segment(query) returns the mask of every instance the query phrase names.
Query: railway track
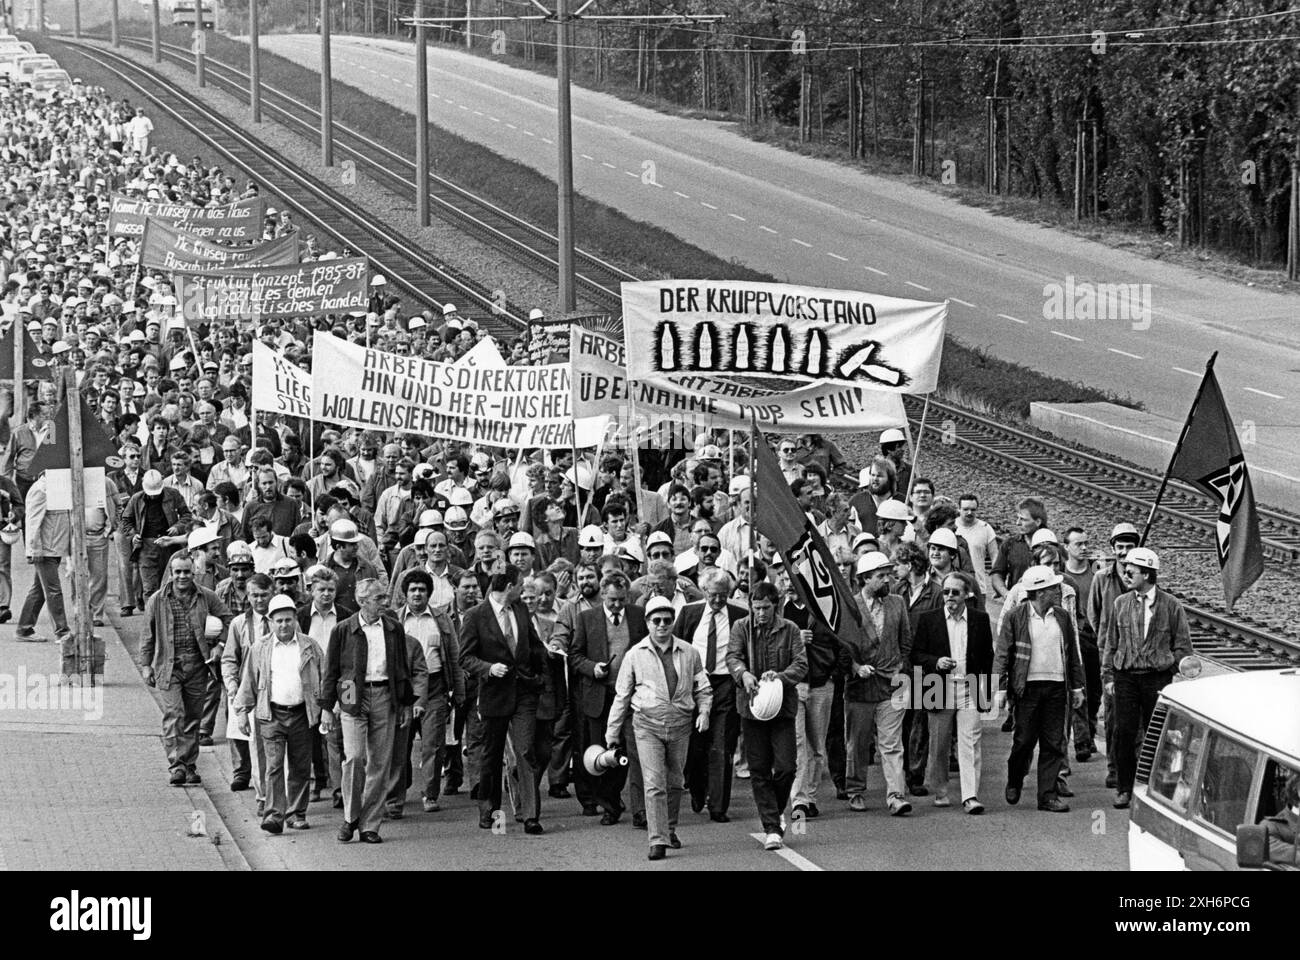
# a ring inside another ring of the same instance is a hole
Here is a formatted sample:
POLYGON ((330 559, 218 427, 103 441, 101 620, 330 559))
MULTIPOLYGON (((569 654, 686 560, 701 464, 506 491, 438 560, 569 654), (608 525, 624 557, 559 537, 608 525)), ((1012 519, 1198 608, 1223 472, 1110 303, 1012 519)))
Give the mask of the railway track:
MULTIPOLYGON (((993 421, 966 410, 932 399, 924 428, 927 442, 951 446, 978 461, 995 464, 1039 486, 1046 485, 1075 499, 1146 514, 1161 478, 993 421)), ((1270 625, 1228 612, 1212 601, 1179 594, 1186 607, 1198 652, 1233 669, 1261 669, 1300 664, 1300 638, 1278 634, 1270 625)), ((555 267, 555 237, 441 178, 431 177, 431 200, 444 218, 538 270, 555 267)), ((214 140, 195 125, 209 123, 244 145, 257 142, 228 121, 212 117, 203 102, 157 83, 147 90, 126 75, 153 76, 149 70, 101 48, 70 44, 114 73, 202 137, 214 140), (167 91, 161 97, 152 90, 160 85, 167 91)), ((1192 488, 1172 482, 1157 517, 1162 543, 1174 549, 1209 549, 1217 510, 1207 497, 1192 488)), ((337 148, 402 194, 414 195, 414 182, 397 171, 415 172, 410 160, 336 123, 337 148)), ((369 227, 365 214, 351 208, 348 230, 362 230, 375 244, 365 252, 422 299, 429 300, 401 273, 421 271, 438 278, 448 271, 369 227)), ((289 190, 306 190, 309 199, 338 211, 352 206, 296 168, 291 184, 249 167, 218 141, 216 147, 280 193, 286 203, 342 242, 354 242, 330 225, 289 190)), ((1300 561, 1300 517, 1260 508, 1261 534, 1267 556, 1287 565, 1300 561)), ((602 309, 619 310, 618 283, 638 278, 587 254, 579 253, 579 285, 602 309)), ((263 109, 291 127, 315 135, 320 116, 311 106, 263 84, 263 109)), ((246 100, 248 75, 209 56, 207 66, 212 81, 246 100)), ((456 293, 492 310, 491 292, 467 279, 457 278, 456 293)), ((164 57, 190 67, 193 59, 186 49, 164 43, 164 57)), ((921 434, 921 400, 908 397, 908 415, 921 434)), ((290 166, 261 150, 260 160, 280 170, 290 166)), ((512 306, 503 319, 521 324, 523 312, 512 306)), ((148 41, 123 37, 125 44, 148 48, 148 41)))
POLYGON ((75 41, 59 41, 114 75, 137 96, 142 96, 219 152, 295 213, 301 223, 308 224, 335 243, 364 255, 398 288, 422 306, 439 309, 448 300, 469 301, 487 331, 507 341, 523 328, 527 312, 516 304, 499 302, 490 288, 428 256, 415 245, 377 224, 373 215, 282 157, 240 126, 210 111, 202 101, 168 84, 158 82, 155 74, 123 55, 75 41))
MULTIPOLYGON (((521 264, 553 278, 558 267, 558 242, 555 236, 430 171, 429 188, 432 214, 508 255, 521 264)), ((416 172, 413 160, 337 121, 333 125, 336 153, 356 163, 358 168, 396 194, 414 200, 416 192, 416 172)), ((601 309, 618 315, 621 309, 620 283, 639 279, 587 251, 575 250, 575 280, 582 295, 601 309)), ((262 82, 262 112, 281 121, 288 129, 313 139, 319 136, 320 113, 316 107, 262 82)), ((249 98, 249 74, 235 66, 207 55, 204 66, 209 82, 247 104, 249 98)), ((194 56, 186 47, 163 43, 161 48, 164 59, 193 70, 194 56)), ((147 38, 121 37, 123 45, 150 51, 151 43, 147 38)))

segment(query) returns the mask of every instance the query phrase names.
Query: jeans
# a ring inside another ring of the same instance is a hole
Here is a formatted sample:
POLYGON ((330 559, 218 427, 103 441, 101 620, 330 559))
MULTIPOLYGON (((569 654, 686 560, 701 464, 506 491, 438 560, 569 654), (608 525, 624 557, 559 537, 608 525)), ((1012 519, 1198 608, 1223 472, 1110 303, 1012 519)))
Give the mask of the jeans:
POLYGON ((143 593, 146 598, 152 596, 160 588, 162 575, 176 548, 160 547, 155 540, 147 540, 142 542, 137 558, 143 593))
POLYGON ((752 790, 764 833, 784 835, 779 821, 788 803, 797 767, 795 725, 794 718, 778 718, 768 721, 759 721, 742 717, 742 727, 752 790))
POLYGON ((272 719, 258 722, 258 733, 266 759, 265 777, 267 792, 265 818, 281 823, 288 816, 305 817, 307 813, 311 758, 311 733, 306 706, 287 707, 271 704, 272 719))
POLYGON ((719 674, 710 677, 713 693, 709 727, 703 734, 691 728, 685 772, 686 783, 694 800, 707 804, 710 814, 725 814, 729 809, 733 777, 733 761, 739 737, 740 719, 735 706, 735 682, 729 675, 719 674))
POLYGON ((200 725, 200 735, 211 737, 214 733, 221 701, 226 698, 226 692, 221 675, 220 662, 209 665, 209 678, 205 698, 203 713, 200 725))
POLYGON ((1152 715, 1160 691, 1172 681, 1173 670, 1139 671, 1116 670, 1114 674, 1115 734, 1114 750, 1117 778, 1117 792, 1131 792, 1135 781, 1138 746, 1152 715))
POLYGON ((793 804, 815 804, 817 797, 817 789, 827 770, 826 744, 834 692, 833 686, 829 682, 817 687, 809 688, 806 700, 800 700, 796 722, 797 770, 792 792, 793 804))
MULTIPOLYGON (((929 711, 930 740, 927 785, 937 798, 947 798, 950 779, 950 753, 953 731, 953 718, 955 713, 958 762, 962 801, 978 797, 982 763, 981 750, 982 716, 973 703, 959 699, 954 702, 968 704, 956 709, 929 711)), ((964 686, 966 681, 960 679, 958 683, 964 686)))
POLYGON ((119 573, 118 601, 120 606, 142 609, 144 605, 143 585, 138 566, 130 557, 133 551, 131 539, 119 530, 115 535, 118 552, 119 573))
POLYGON ((0 609, 9 609, 12 601, 12 545, 0 541, 0 609))
POLYGON ((1096 751, 1095 739, 1096 721, 1102 698, 1102 685, 1100 665, 1100 654, 1095 638, 1084 638, 1081 634, 1080 647, 1085 676, 1085 702, 1080 708, 1072 708, 1071 715, 1073 735, 1076 751, 1096 751))
POLYGON ((158 688, 163 710, 163 741, 171 773, 194 771, 199 754, 198 733, 209 672, 207 665, 196 659, 174 663, 168 685, 158 688))
POLYGON ((832 681, 833 689, 832 705, 826 742, 826 754, 831 777, 837 788, 844 788, 847 766, 845 701, 844 694, 845 678, 837 672, 832 681))
POLYGON ((63 601, 63 596, 59 573, 60 557, 38 557, 33 560, 34 579, 21 611, 17 632, 20 636, 29 636, 33 634, 37 620, 43 607, 48 603, 50 615, 59 636, 70 633, 63 601))
POLYGON ((1057 798, 1057 783, 1065 756, 1065 730, 1069 693, 1063 681, 1026 681, 1024 695, 1017 698, 1012 750, 1008 759, 1008 786, 1021 787, 1030 765, 1036 744, 1038 749, 1037 778, 1037 797, 1040 805, 1057 798))
POLYGON ((358 701, 355 715, 343 712, 341 716, 344 757, 342 764, 344 815, 345 821, 358 823, 362 832, 378 832, 388 785, 387 775, 397 721, 388 685, 374 686, 358 684, 358 701))
POLYGON ((927 716, 924 710, 909 709, 905 711, 902 723, 902 739, 904 751, 904 764, 907 786, 918 786, 923 784, 928 758, 929 733, 927 716))
MULTIPOLYGON (((109 539, 102 534, 97 535, 87 534, 86 547, 89 575, 90 606, 92 621, 97 620, 106 622, 106 599, 108 587, 109 539)), ((219 676, 217 685, 221 687, 219 676)))
POLYGON ((885 780, 887 797, 903 797, 907 786, 904 771, 904 749, 902 733, 905 711, 890 700, 865 702, 845 701, 846 727, 846 791, 851 795, 862 795, 866 792, 871 745, 874 738, 878 751, 885 780))
POLYGON ((667 724, 646 719, 635 713, 632 724, 633 735, 637 743, 637 753, 641 760, 648 833, 648 841, 651 846, 666 845, 678 822, 684 781, 684 769, 689 746, 692 727, 689 717, 685 717, 680 724, 667 724))

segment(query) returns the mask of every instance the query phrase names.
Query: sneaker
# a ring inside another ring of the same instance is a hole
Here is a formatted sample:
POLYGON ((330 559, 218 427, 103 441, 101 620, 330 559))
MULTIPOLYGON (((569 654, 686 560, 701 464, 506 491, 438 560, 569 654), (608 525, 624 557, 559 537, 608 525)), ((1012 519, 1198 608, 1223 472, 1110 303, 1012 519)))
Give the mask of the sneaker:
POLYGON ((782 849, 784 845, 783 840, 781 835, 777 833, 770 833, 765 836, 764 849, 768 851, 774 851, 782 849))
POLYGON ((849 804, 849 808, 856 812, 863 812, 867 810, 867 804, 864 797, 860 794, 855 794, 850 799, 849 804))
POLYGON ((912 805, 901 797, 895 796, 889 798, 888 802, 889 810, 891 816, 902 816, 912 812, 912 805))
POLYGON ((967 798, 963 803, 963 808, 966 814, 973 815, 980 815, 984 813, 984 806, 979 802, 977 798, 967 798))
POLYGON ((951 806, 951 800, 945 796, 936 796, 933 801, 933 806, 938 807, 947 807, 951 806))
POLYGON ((422 799, 422 805, 424 813, 440 812, 440 803, 436 800, 422 799))

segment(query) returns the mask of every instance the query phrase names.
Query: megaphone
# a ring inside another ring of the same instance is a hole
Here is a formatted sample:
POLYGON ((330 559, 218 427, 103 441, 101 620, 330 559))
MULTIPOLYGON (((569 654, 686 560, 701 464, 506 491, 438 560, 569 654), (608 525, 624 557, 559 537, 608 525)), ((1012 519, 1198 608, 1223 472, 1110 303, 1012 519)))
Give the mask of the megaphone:
POLYGON ((599 776, 617 766, 627 766, 629 762, 627 755, 622 749, 606 749, 594 743, 583 752, 583 765, 591 776, 599 776))

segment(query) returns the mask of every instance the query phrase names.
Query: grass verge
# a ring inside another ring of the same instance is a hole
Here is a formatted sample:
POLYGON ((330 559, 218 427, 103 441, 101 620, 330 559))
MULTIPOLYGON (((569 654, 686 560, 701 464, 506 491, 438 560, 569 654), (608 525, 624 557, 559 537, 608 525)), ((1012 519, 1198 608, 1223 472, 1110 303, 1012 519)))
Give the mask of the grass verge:
MULTIPOLYGON (((634 220, 609 207, 577 195, 574 215, 580 227, 580 246, 641 277, 697 277, 774 282, 775 278, 697 248, 656 227, 634 220)), ((939 383, 939 394, 944 398, 986 412, 1022 420, 1028 417, 1030 402, 1111 402, 1135 408, 1137 403, 1078 383, 1048 376, 947 337, 939 383)), ((436 172, 523 218, 554 232, 556 226, 555 183, 531 169, 494 153, 486 147, 431 125, 432 158, 436 172)), ((394 150, 410 155, 414 153, 414 126, 408 113, 336 80, 332 97, 336 121, 394 150)), ((319 74, 286 59, 263 51, 260 69, 264 84, 288 91, 315 109, 319 104, 319 74)), ((211 36, 208 42, 208 56, 246 70, 248 45, 223 36, 211 36)), ((169 123, 166 130, 159 124, 158 138, 183 156, 191 156, 195 148, 170 146, 174 143, 193 143, 193 138, 169 123)), ((164 28, 165 42, 187 44, 187 32, 164 28)), ((101 70, 97 81, 112 91, 113 85, 101 70)), ((93 64, 86 63, 85 74, 91 78, 93 64)), ((204 156, 212 151, 197 149, 204 156)))

